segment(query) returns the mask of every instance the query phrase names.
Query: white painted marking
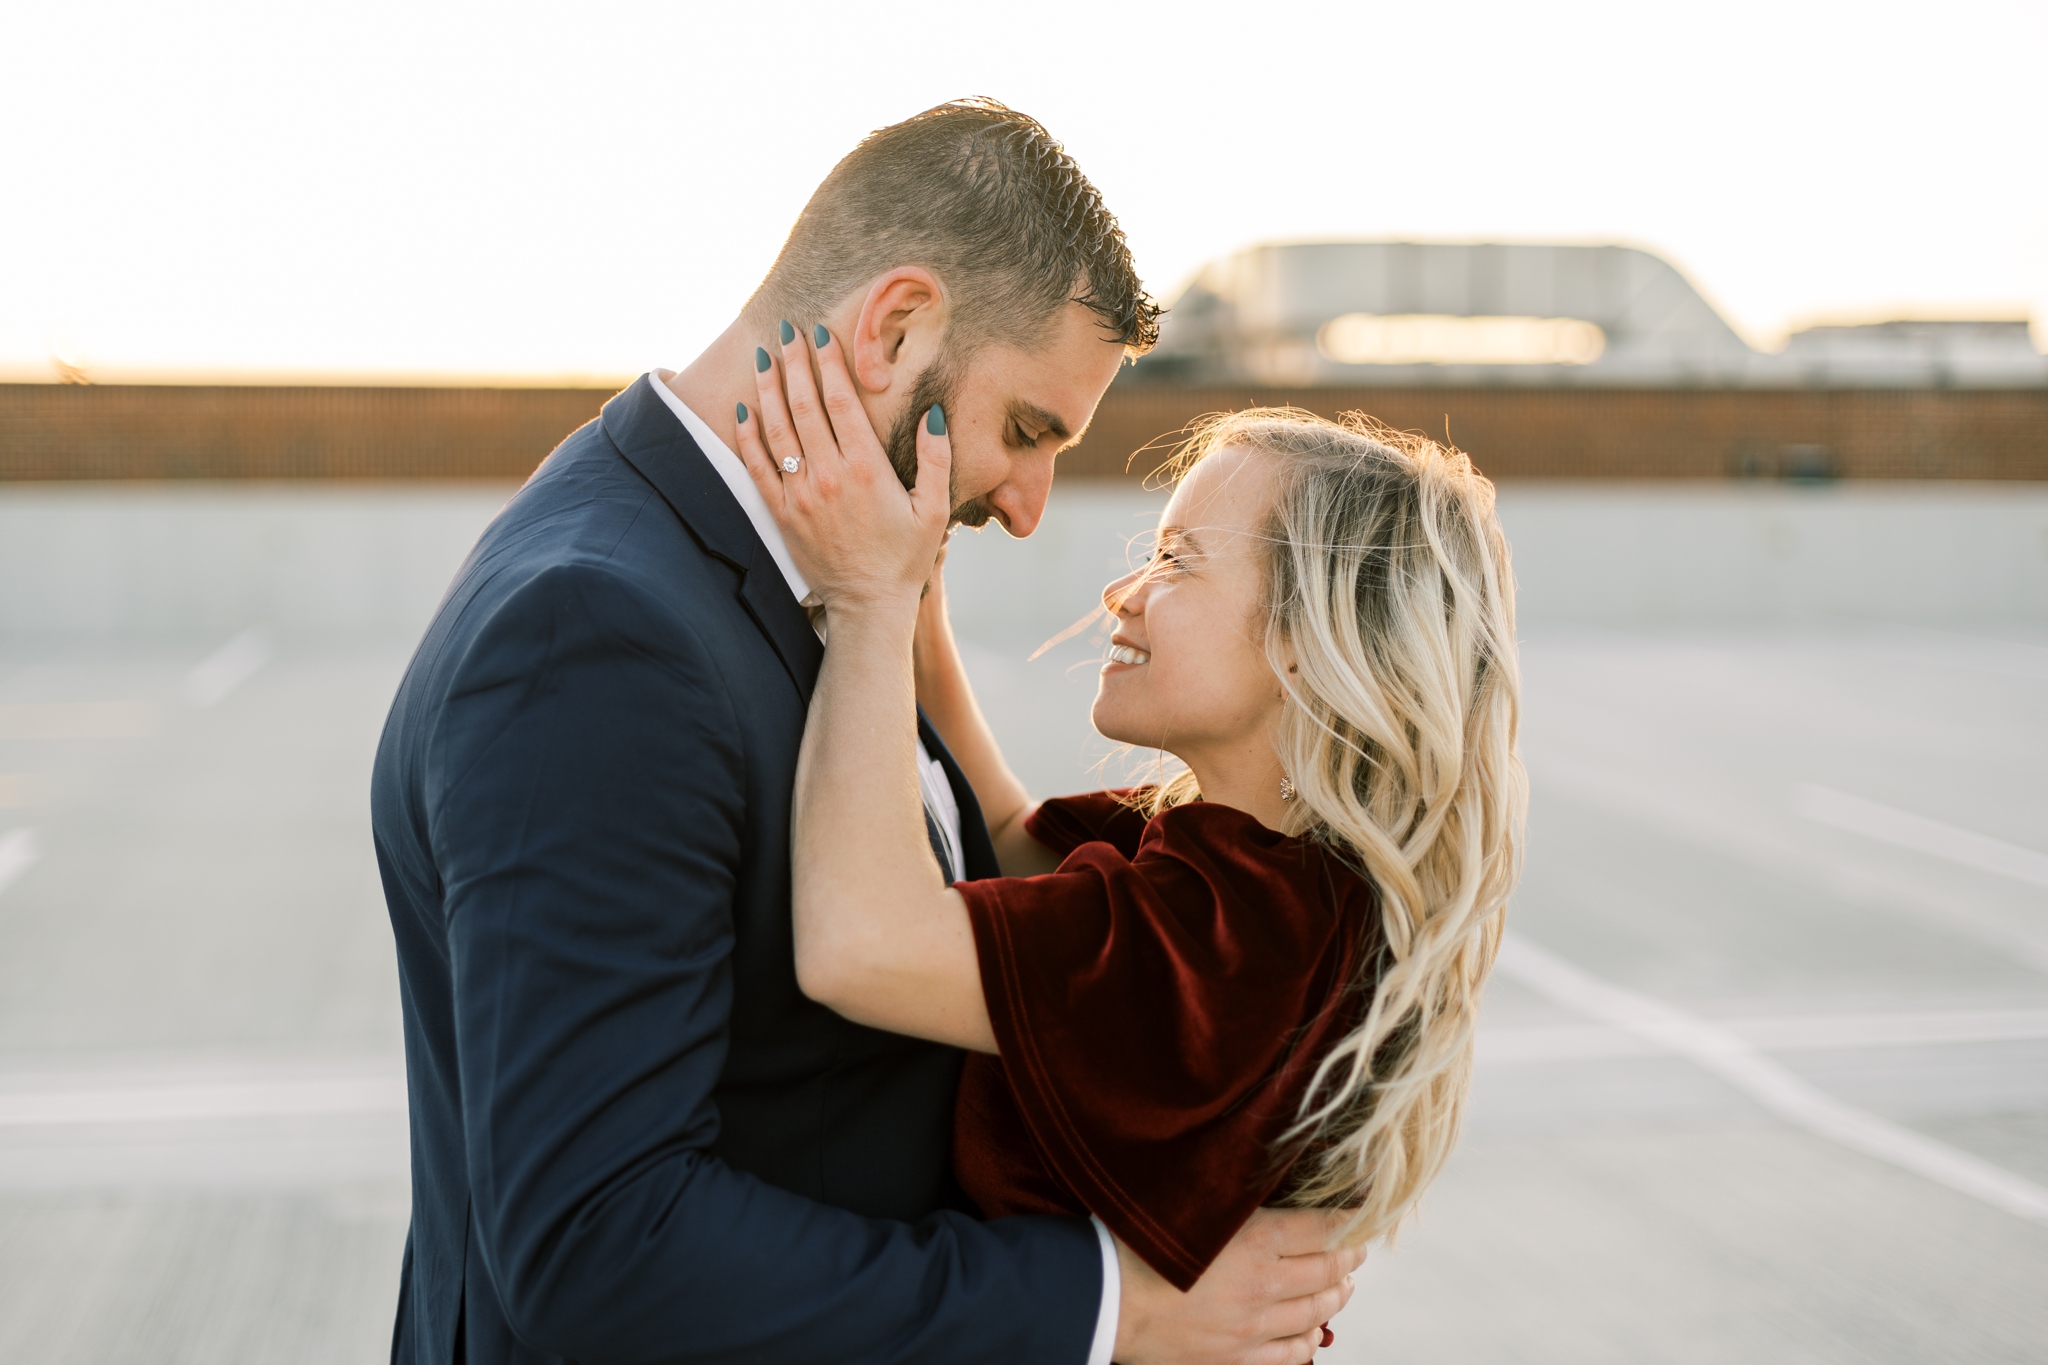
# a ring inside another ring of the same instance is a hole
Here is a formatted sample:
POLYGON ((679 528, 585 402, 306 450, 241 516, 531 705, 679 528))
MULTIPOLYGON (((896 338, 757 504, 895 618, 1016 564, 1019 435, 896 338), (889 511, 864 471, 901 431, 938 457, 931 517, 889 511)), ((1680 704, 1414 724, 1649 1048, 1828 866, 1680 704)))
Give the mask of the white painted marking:
POLYGON ((1868 838, 2048 888, 2048 855, 1820 786, 1809 783, 1799 785, 1795 792, 1795 811, 1805 818, 1868 838))
POLYGON ((1667 1055, 1666 1048, 1625 1032, 1596 1023, 1487 1029, 1482 1026, 1477 1039, 1477 1064, 1487 1067, 1667 1055))
POLYGON ((206 707, 217 703, 270 660, 272 651, 266 636, 260 628, 253 627, 237 635, 192 670, 185 680, 184 689, 187 700, 196 707, 206 707))
MULTIPOLYGON (((1762 1051, 1845 1050, 2048 1039, 2048 1011, 2021 1010, 1889 1015, 1857 1015, 1724 1019, 1715 1024, 1762 1051)), ((1663 1046, 1607 1026, 1574 1024, 1481 1029, 1478 1058, 1488 1066, 1655 1055, 1666 1052, 1663 1046)))
POLYGON ((1817 849, 1778 818, 1768 823, 1753 817, 1737 802, 1722 803, 1676 793, 1670 786, 1633 781, 1627 773, 1546 758, 1531 774, 1539 793, 1557 792, 1626 820, 1648 824, 1692 845, 1835 896, 1899 912, 1947 930, 1958 929, 2035 970, 2048 973, 2048 935, 2016 917, 1983 905, 1957 887, 1931 888, 1894 876, 1887 877, 1852 859, 1817 849))
POLYGON ((1764 1051, 1829 1050, 2037 1040, 2048 1038, 2048 1010, 2006 1010, 1887 1015, 1849 1015, 1735 1019, 1722 1022, 1722 1026, 1764 1051))
POLYGON ((2048 681, 2048 648, 2020 641, 1935 629, 1904 627, 1898 632, 1910 640, 1916 637, 1928 648, 1908 656, 1916 663, 1973 672, 1984 672, 2029 680, 2048 681))
POLYGON ((119 738, 145 735, 151 732, 151 709, 144 703, 133 701, 21 704, 0 705, 0 739, 74 739, 119 738))
POLYGON ((267 1117, 291 1117, 401 1111, 407 1107, 406 1083, 402 1073, 313 1077, 149 1083, 94 1088, 89 1081, 73 1087, 0 1094, 0 1127, 115 1124, 267 1117))
POLYGON ((0 891, 4 891, 13 881, 39 858, 40 852, 34 831, 27 828, 19 828, 0 836, 0 891))
POLYGON ((1655 1044, 1715 1074, 1777 1116, 1812 1133, 1975 1198, 2022 1218, 2048 1225, 2048 1189, 1959 1150, 1835 1100, 1760 1053, 1756 1047, 1725 1028, 1664 1003, 1603 982, 1515 934, 1503 944, 1498 966, 1502 973, 1564 1007, 1655 1044))

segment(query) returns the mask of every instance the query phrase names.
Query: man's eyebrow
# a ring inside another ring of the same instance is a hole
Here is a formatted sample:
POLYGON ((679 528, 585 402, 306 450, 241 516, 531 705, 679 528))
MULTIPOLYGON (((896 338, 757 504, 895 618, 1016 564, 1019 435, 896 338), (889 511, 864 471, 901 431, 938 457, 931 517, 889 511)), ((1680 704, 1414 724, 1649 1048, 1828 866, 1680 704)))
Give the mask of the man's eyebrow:
POLYGON ((1062 419, 1057 415, 1033 403, 1023 400, 1013 400, 1009 406, 1009 415, 1022 424, 1048 431, 1064 442, 1069 439, 1071 433, 1062 419))

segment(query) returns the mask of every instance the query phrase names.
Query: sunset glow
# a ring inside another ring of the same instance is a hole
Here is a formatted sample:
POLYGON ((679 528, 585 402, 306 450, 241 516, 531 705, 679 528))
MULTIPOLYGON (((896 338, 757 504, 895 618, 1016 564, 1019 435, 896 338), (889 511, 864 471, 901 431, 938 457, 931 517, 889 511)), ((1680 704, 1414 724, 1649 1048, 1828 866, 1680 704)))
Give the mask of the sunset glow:
POLYGON ((767 24, 745 7, 396 5, 294 8, 211 0, 176 8, 113 0, 105 6, 32 6, 10 15, 0 109, 9 136, 8 213, 0 216, 0 372, 19 380, 363 377, 601 383, 687 359, 738 310, 817 181, 866 131, 953 96, 988 93, 1036 115, 1064 140, 1122 219, 1147 280, 1166 299, 1203 264, 1254 242, 1346 238, 1629 243, 1673 261, 1753 345, 1772 349, 1795 323, 1845 316, 2048 314, 2048 179, 2035 172, 2048 6, 1996 0, 1925 10, 1741 3, 1657 9, 1586 3, 1539 10, 1499 2, 1378 9, 1331 3, 1104 6, 1049 0, 1021 12, 916 1, 884 8, 784 4, 767 24))

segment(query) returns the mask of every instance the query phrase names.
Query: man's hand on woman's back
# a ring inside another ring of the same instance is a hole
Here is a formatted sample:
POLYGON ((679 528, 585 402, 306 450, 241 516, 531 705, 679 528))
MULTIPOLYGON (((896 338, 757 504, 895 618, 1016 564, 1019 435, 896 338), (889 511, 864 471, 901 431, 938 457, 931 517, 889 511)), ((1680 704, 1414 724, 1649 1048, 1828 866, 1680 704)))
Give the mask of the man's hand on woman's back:
POLYGON ((1351 1274, 1365 1259, 1364 1247, 1331 1247, 1331 1240, 1346 1219, 1344 1213, 1315 1210, 1259 1210, 1186 1294, 1161 1278, 1119 1240, 1117 1247, 1122 1275, 1122 1300, 1114 1360, 1120 1365, 1298 1365, 1312 1358, 1322 1338, 1321 1328, 1349 1301, 1353 1287, 1351 1274))

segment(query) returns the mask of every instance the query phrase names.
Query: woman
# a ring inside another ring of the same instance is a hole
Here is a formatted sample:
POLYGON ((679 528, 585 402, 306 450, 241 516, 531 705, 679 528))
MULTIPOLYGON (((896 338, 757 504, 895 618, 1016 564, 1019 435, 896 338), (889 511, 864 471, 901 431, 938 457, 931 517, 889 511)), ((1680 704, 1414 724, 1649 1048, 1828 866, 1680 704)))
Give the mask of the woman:
MULTIPOLYGON (((1107 738, 1170 751, 1186 769, 1160 786, 1034 803, 1005 765, 963 675, 933 568, 946 535, 949 451, 937 407, 920 429, 917 485, 906 495, 852 397, 835 344, 782 381, 857 430, 812 431, 768 449, 759 419, 740 413, 741 452, 828 611, 829 637, 798 771, 794 839, 796 966, 805 993, 860 1023, 970 1048, 956 1119, 956 1172, 985 1213, 1093 1213, 1162 1277, 1186 1290, 1256 1208, 1272 1202, 1349 1208, 1352 1243, 1392 1232, 1451 1152, 1468 1086, 1479 991, 1494 958, 1518 857, 1527 794, 1515 746, 1518 698, 1511 578, 1490 485, 1460 453, 1356 419, 1338 425, 1293 410, 1251 410, 1210 423, 1186 447, 1150 562, 1104 590, 1116 623, 1092 718, 1107 738), (936 873, 917 781, 912 701, 921 702, 973 785, 1006 876, 947 887, 936 873)), ((761 378, 769 412, 783 404, 777 370, 761 378)))

